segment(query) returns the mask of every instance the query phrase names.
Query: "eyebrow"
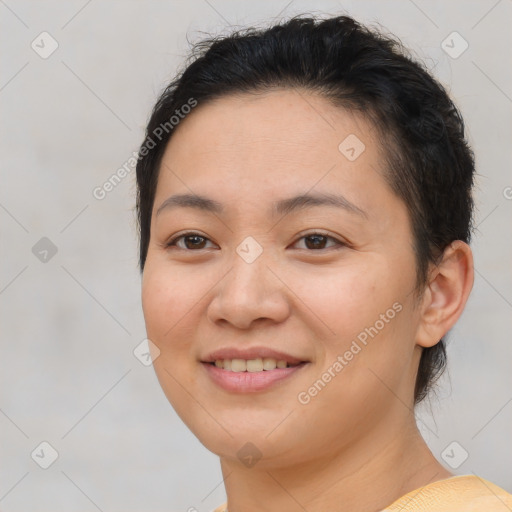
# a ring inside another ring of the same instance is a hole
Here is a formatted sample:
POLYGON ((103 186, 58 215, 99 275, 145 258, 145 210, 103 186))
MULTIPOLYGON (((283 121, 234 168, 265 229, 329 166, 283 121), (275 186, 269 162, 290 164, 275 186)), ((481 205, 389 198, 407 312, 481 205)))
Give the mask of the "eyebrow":
MULTIPOLYGON (((329 193, 308 193, 306 194, 301 194, 288 198, 279 200, 273 203, 273 213, 279 215, 285 215, 292 212, 315 206, 328 206, 341 208, 350 213, 356 214, 367 219, 368 216, 366 212, 343 196, 329 193)), ((221 214, 224 210, 223 205, 217 201, 207 197, 195 194, 177 194, 169 197, 159 206, 156 212, 156 217, 164 210, 172 209, 181 207, 198 209, 204 211, 216 214, 221 214)))

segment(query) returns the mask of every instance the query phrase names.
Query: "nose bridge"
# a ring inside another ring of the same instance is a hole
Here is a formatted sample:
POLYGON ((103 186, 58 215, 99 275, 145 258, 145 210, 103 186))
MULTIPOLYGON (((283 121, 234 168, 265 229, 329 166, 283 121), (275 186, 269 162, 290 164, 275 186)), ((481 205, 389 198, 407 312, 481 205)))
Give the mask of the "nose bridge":
POLYGON ((282 291, 282 284, 273 274, 268 267, 270 262, 269 256, 270 252, 264 251, 263 246, 252 237, 247 237, 236 248, 231 261, 231 268, 220 284, 219 288, 210 305, 210 315, 212 319, 223 319, 241 328, 247 328, 255 319, 268 318, 281 322, 288 310, 287 300, 282 291))
POLYGON ((226 283, 224 292, 232 294, 234 299, 236 299, 240 305, 245 301, 254 303, 254 301, 261 302, 263 295, 270 293, 268 275, 271 272, 267 269, 269 250, 264 251, 263 246, 251 236, 247 236, 236 248, 232 260, 232 269, 226 283))

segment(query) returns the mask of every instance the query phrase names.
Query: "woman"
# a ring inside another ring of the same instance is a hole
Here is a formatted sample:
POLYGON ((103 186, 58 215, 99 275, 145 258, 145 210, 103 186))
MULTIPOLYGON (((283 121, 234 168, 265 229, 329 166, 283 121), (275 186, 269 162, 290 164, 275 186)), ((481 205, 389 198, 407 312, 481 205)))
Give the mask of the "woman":
POLYGON ((424 398, 446 364, 443 338, 460 317, 473 284, 473 261, 470 247, 474 158, 465 138, 462 118, 442 86, 407 55, 398 43, 343 16, 321 21, 301 16, 266 30, 248 30, 197 44, 195 59, 164 91, 153 111, 139 155, 137 171, 143 311, 158 379, 172 406, 199 440, 220 458, 228 502, 216 510, 257 511, 497 510, 512 506, 512 495, 476 475, 455 477, 436 460, 417 429, 413 407, 424 398))

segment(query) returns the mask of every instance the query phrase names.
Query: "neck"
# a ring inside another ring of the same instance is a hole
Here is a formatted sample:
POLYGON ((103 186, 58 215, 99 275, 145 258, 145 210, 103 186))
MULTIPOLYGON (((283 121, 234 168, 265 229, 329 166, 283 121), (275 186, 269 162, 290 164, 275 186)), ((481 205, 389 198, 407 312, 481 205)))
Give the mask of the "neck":
POLYGON ((272 512, 286 510, 290 512, 318 512, 332 510, 337 512, 381 510, 408 492, 438 480, 448 478, 453 475, 443 468, 431 453, 417 428, 414 418, 410 416, 397 431, 397 425, 383 425, 349 446, 292 467, 258 467, 259 463, 249 469, 232 460, 221 459, 221 466, 225 482, 229 512, 241 512, 261 510, 272 512))

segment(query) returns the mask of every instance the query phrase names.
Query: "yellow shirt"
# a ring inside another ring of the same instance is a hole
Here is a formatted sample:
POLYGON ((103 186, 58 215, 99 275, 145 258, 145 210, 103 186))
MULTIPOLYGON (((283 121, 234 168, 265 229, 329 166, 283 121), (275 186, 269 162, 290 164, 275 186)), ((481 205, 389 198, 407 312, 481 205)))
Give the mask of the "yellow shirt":
MULTIPOLYGON (((472 475, 463 475, 437 481, 410 492, 400 498, 380 512, 510 512, 512 508, 512 495, 496 485, 482 478, 472 475)), ((227 503, 216 508, 213 512, 227 512, 227 503)))

